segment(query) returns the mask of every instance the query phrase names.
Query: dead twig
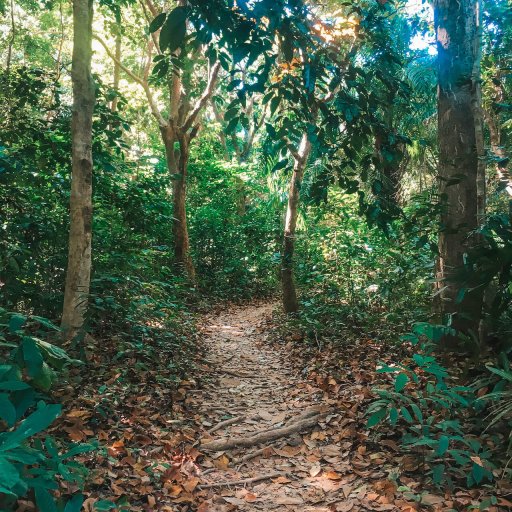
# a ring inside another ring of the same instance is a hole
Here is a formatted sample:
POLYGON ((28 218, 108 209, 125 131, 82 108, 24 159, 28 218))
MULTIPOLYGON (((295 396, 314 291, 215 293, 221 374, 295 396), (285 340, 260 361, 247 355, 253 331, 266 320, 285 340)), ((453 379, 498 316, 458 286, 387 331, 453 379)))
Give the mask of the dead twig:
POLYGON ((236 416, 223 421, 219 423, 215 426, 206 432, 209 434, 212 434, 217 431, 223 428, 231 425, 245 420, 247 418, 244 416, 236 416))
POLYGON ((247 454, 237 461, 235 465, 236 465, 238 470, 247 462, 255 458, 265 454, 266 451, 271 451, 274 445, 271 444, 264 447, 248 454, 247 454))

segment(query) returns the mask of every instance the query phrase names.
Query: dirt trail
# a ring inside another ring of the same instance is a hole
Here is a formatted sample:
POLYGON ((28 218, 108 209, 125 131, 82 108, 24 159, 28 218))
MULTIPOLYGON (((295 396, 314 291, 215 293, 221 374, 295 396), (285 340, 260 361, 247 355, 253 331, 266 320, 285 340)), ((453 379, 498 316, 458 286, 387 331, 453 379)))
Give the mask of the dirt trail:
POLYGON ((266 304, 257 306, 231 308, 212 319, 205 329, 208 357, 209 382, 200 390, 192 391, 189 401, 200 417, 204 433, 199 450, 207 455, 202 461, 201 487, 206 498, 199 510, 220 512, 225 511, 259 511, 282 510, 326 512, 353 510, 342 489, 353 492, 357 475, 343 471, 343 453, 347 448, 343 443, 333 441, 331 434, 337 434, 351 421, 343 422, 332 402, 321 390, 305 380, 287 360, 286 349, 279 350, 267 343, 270 319, 273 305, 266 304), (235 447, 223 450, 219 444, 243 437, 245 447, 235 447), (254 444, 254 435, 259 435, 270 440, 254 444), (236 484, 239 480, 261 479, 262 480, 236 484))

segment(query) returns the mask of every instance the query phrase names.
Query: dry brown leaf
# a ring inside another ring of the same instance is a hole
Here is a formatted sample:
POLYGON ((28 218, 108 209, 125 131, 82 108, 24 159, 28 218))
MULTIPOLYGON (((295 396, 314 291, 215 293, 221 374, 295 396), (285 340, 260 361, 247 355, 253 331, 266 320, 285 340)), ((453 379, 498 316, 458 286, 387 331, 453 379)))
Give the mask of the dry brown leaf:
POLYGON ((249 492, 244 496, 244 500, 248 502, 253 502, 257 501, 258 497, 256 494, 249 492))
POLYGON ((287 496, 279 496, 273 501, 277 504, 284 505, 301 505, 305 502, 302 498, 295 496, 297 497, 287 496))
POLYGON ((195 477, 189 479, 183 483, 183 487, 186 491, 190 493, 195 489, 199 482, 199 478, 195 477))
POLYGON ((340 503, 336 505, 336 512, 349 512, 353 510, 355 505, 356 504, 352 501, 349 502, 341 503, 340 503))
POLYGON ((291 481, 290 479, 285 476, 280 476, 272 480, 272 482, 278 484, 283 484, 290 483, 291 481))
POLYGON ((229 466, 229 458, 225 455, 221 455, 218 459, 213 461, 214 466, 218 469, 223 470, 227 470, 229 466))
POLYGON ((430 506, 442 503, 444 503, 444 499, 443 497, 431 494, 423 494, 421 498, 421 504, 424 505, 430 505, 430 506))
POLYGON ((171 484, 173 485, 167 486, 169 487, 166 486, 169 496, 173 498, 178 497, 181 493, 183 489, 180 485, 171 484))
POLYGON ((275 448, 273 448, 274 453, 284 457, 294 457, 298 455, 302 450, 302 446, 288 446, 288 445, 281 449, 275 448))
POLYGON ((210 507, 210 503, 209 503, 206 501, 202 503, 198 506, 197 512, 209 512, 211 511, 210 507))
POLYGON ((272 421, 273 419, 273 415, 268 412, 269 411, 262 410, 258 412, 258 416, 264 420, 268 421, 272 421))

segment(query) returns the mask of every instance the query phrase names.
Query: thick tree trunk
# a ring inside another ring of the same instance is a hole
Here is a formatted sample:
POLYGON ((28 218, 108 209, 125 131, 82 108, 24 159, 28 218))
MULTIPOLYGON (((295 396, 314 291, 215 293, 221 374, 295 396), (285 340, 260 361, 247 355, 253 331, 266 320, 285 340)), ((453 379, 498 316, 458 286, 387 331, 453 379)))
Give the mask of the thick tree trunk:
POLYGON ((479 85, 475 80, 475 71, 478 67, 480 30, 480 0, 435 0, 434 6, 438 53, 439 78, 438 91, 438 126, 440 194, 444 206, 441 218, 441 232, 439 238, 438 278, 441 284, 440 311, 444 317, 450 317, 452 326, 460 332, 477 334, 482 305, 482 294, 478 291, 470 291, 471 283, 461 283, 456 276, 464 263, 465 255, 478 241, 474 232, 478 225, 478 203, 477 184, 479 164, 478 146, 478 120, 475 116, 475 103, 479 85), (466 289, 463 298, 461 291, 463 285, 466 289))
POLYGON ((298 208, 300 200, 300 191, 303 178, 309 155, 311 151, 311 144, 306 134, 304 135, 301 142, 301 146, 298 153, 294 157, 294 166, 289 188, 288 200, 285 223, 281 265, 282 295, 283 308, 285 313, 293 313, 298 311, 298 302, 295 284, 293 268, 293 258, 295 246, 295 239, 298 214, 298 208))
POLYGON ((73 0, 73 13, 74 33, 72 63, 73 104, 72 119, 72 167, 70 209, 70 225, 68 263, 62 319, 62 326, 68 338, 83 326, 90 284, 91 261, 92 223, 92 120, 95 100, 93 81, 91 73, 93 0, 73 0))
POLYGON ((174 240, 174 254, 175 262, 180 271, 185 271, 188 276, 191 280, 195 280, 195 269, 190 254, 189 238, 187 225, 186 204, 186 194, 189 152, 190 154, 188 135, 176 133, 171 126, 161 127, 161 132, 165 147, 168 170, 172 181, 173 199, 173 224, 172 228, 174 240), (177 142, 179 145, 179 151, 174 147, 177 142))

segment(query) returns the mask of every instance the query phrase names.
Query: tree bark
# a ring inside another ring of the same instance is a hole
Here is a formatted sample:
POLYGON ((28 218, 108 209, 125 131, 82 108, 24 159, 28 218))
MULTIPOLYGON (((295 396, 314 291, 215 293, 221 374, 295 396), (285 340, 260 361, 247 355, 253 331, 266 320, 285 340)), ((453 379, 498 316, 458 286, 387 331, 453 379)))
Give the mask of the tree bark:
POLYGON ((293 268, 293 258, 295 247, 295 239, 298 214, 298 208, 300 200, 300 191, 305 170, 311 150, 311 143, 308 138, 307 134, 304 134, 301 141, 299 151, 293 153, 294 162, 294 166, 289 188, 288 201, 286 214, 281 264, 282 296, 283 308, 285 313, 293 313, 298 311, 298 302, 295 284, 293 268))
POLYGON ((189 135, 186 133, 180 133, 179 129, 174 129, 170 124, 160 129, 166 152, 166 161, 172 184, 173 196, 173 221, 172 228, 174 240, 174 256, 176 265, 186 272, 191 281, 195 279, 195 269, 190 254, 190 248, 187 224, 186 205, 186 191, 187 185, 188 163, 190 153, 189 142, 189 135), (179 149, 175 148, 178 142, 179 149))
POLYGON ((90 285, 92 229, 92 120, 95 100, 93 80, 91 72, 93 0, 73 0, 73 15, 74 31, 72 65, 73 105, 72 116, 72 164, 70 213, 69 251, 62 319, 61 323, 67 338, 75 334, 83 325, 90 285))
POLYGON ((112 100, 111 104, 111 108, 112 112, 116 112, 119 98, 118 98, 117 94, 119 94, 120 75, 121 69, 120 63, 121 61, 122 39, 121 26, 121 17, 120 15, 118 20, 117 18, 116 30, 115 49, 114 69, 113 78, 113 88, 117 96, 112 100))
MULTIPOLYGON (((471 291, 471 283, 460 283, 458 277, 467 253, 478 241, 474 232, 478 226, 478 202, 477 185, 479 162, 477 145, 478 141, 478 120, 475 116, 475 103, 479 85, 475 81, 475 68, 479 70, 480 8, 480 0, 434 0, 434 11, 438 53, 438 128, 440 195, 443 205, 439 243, 438 278, 440 283, 439 304, 441 314, 446 318, 450 318, 452 327, 461 332, 477 334, 482 305, 482 294, 479 290, 471 291), (460 291, 463 285, 467 289, 462 299, 460 291)), ((447 338, 442 344, 451 344, 447 338)))
POLYGON ((9 75, 10 71, 12 57, 12 53, 16 35, 15 13, 14 12, 14 2, 15 1, 11 0, 10 5, 10 11, 11 31, 11 35, 9 39, 8 47, 7 51, 6 68, 7 75, 9 75))

